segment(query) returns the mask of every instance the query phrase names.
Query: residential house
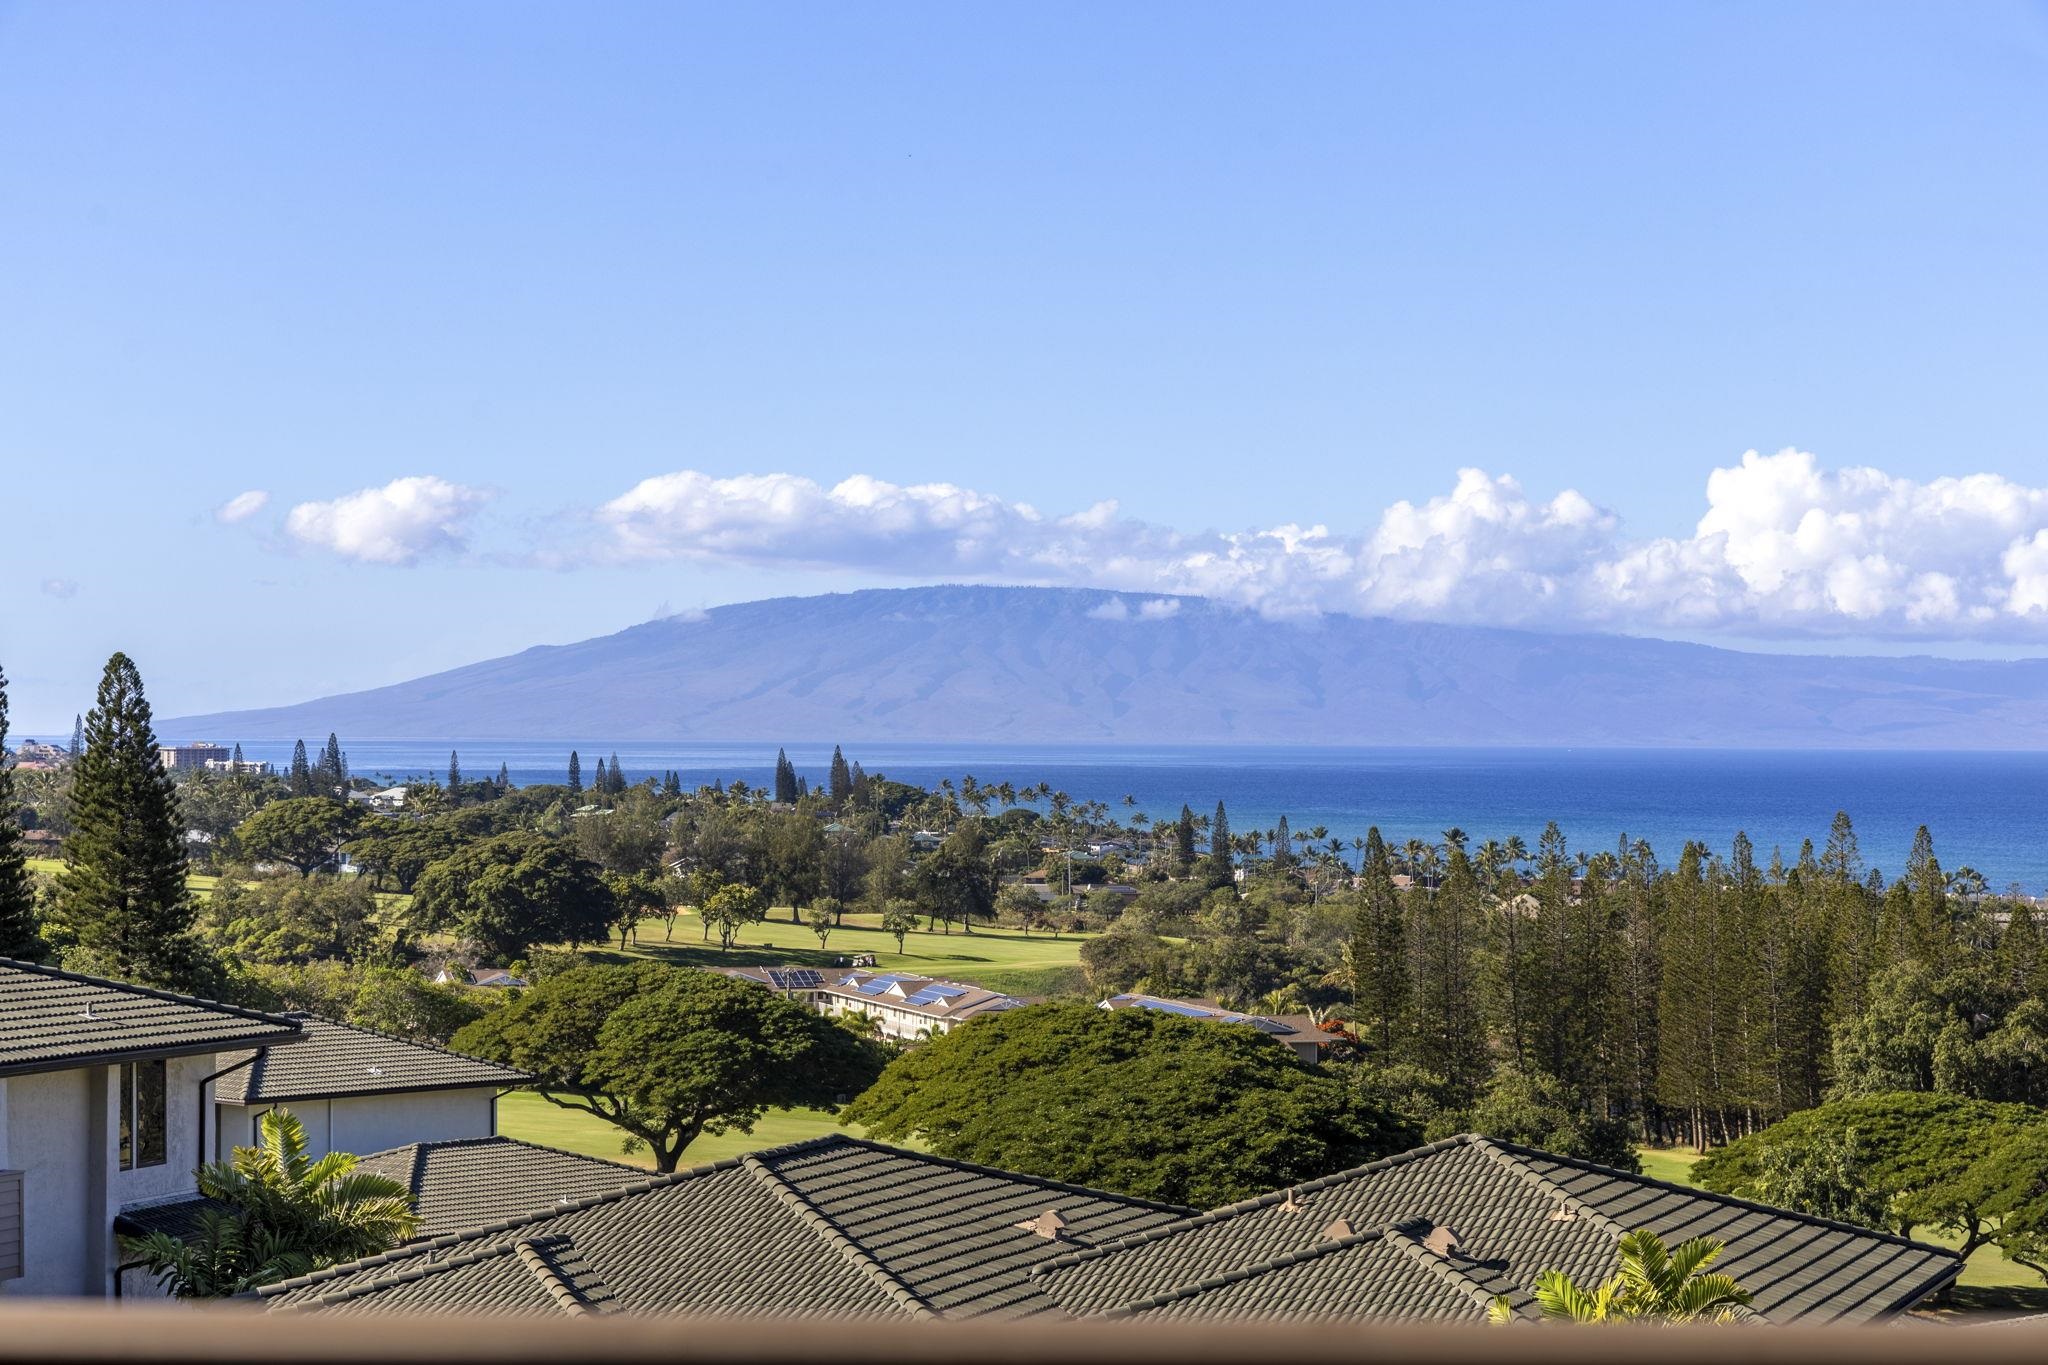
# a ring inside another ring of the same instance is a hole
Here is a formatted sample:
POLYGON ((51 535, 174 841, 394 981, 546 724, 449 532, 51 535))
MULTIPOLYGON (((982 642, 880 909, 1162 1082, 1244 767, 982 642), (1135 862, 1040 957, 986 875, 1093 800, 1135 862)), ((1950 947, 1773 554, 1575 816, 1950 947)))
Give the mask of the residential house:
POLYGON ((1303 1015, 1275 1016, 1250 1014, 1226 1009, 1209 1002, 1166 998, 1133 992, 1118 995, 1100 1002, 1100 1008, 1108 1010, 1139 1008, 1210 1022, 1247 1025, 1270 1037, 1306 1062, 1318 1062, 1324 1048, 1341 1040, 1341 1036, 1325 1030, 1303 1015))
POLYGON ((300 1045, 306 1027, 300 1020, 0 958, 0 1297, 112 1294, 116 1277, 115 1219, 123 1206, 193 1191, 193 1171, 214 1148, 213 1114, 222 1054, 258 1057, 283 1044, 300 1045))
POLYGON ((1521 1324, 1538 1317, 1528 1288, 1543 1270, 1560 1269, 1584 1283, 1612 1273, 1622 1232, 1644 1227, 1673 1244, 1698 1235, 1725 1242, 1718 1264, 1751 1293, 1765 1323, 1874 1323, 1892 1318, 1954 1282, 1962 1260, 1942 1248, 1467 1135, 1204 1214, 836 1135, 769 1150, 578 1199, 264 1288, 253 1297, 272 1311, 544 1313, 589 1316, 680 1313, 798 1317, 1000 1318, 1049 1317, 1482 1321, 1498 1295, 1521 1324))
POLYGON ((332 1150, 362 1154, 405 1144, 491 1137, 497 1133, 497 1097, 534 1079, 528 1073, 445 1049, 303 1014, 292 1014, 305 1039, 291 1050, 222 1055, 214 1095, 217 1117, 212 1159, 228 1160, 234 1147, 252 1145, 259 1139, 261 1115, 276 1107, 290 1108, 306 1129, 309 1152, 316 1157, 332 1150))
POLYGON ((966 1020, 1025 1006, 1032 1001, 974 985, 934 979, 910 973, 792 967, 735 967, 718 969, 721 973, 757 983, 791 999, 801 1000, 828 1015, 864 1014, 876 1020, 882 1036, 907 1041, 943 1034, 966 1020))

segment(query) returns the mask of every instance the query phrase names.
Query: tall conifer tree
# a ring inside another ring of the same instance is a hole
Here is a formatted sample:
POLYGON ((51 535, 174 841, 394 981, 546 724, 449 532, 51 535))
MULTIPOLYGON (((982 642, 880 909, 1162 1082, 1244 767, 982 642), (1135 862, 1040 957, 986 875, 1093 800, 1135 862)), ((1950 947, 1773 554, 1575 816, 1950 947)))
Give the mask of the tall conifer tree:
POLYGON ((567 783, 568 790, 572 793, 580 793, 583 789, 579 752, 572 750, 568 760, 567 783))
POLYGON ((785 751, 779 747, 776 758, 774 772, 774 801, 786 804, 794 803, 798 797, 796 772, 785 751))
POLYGON ((5 762, 5 745, 8 729, 8 700, 5 673, 0 671, 0 956, 23 958, 40 955, 33 894, 26 862, 26 850, 13 771, 5 762))
POLYGON ((611 754, 606 790, 613 794, 622 794, 626 789, 626 780, 623 773, 623 769, 616 751, 611 754))
POLYGON ((844 802, 853 795, 853 775, 840 747, 835 745, 829 772, 828 787, 829 798, 836 803, 844 802))
POLYGON ((1360 894, 1351 947, 1355 1000, 1382 1065, 1401 1060, 1409 1009, 1408 930, 1404 908, 1393 879, 1391 860, 1377 826, 1368 829, 1364 850, 1360 894))
POLYGON ((78 963, 90 970, 169 989, 205 989, 205 964, 192 933, 194 909, 186 884, 188 868, 177 795, 171 774, 162 766, 140 675, 125 654, 115 653, 106 666, 93 709, 85 717, 85 750, 77 765, 70 799, 72 831, 63 845, 65 867, 58 881, 55 920, 74 945, 78 963))
POLYGON ((84 745, 84 728, 82 715, 75 715, 74 724, 69 750, 71 757, 76 758, 82 753, 84 745))
POLYGON ((304 741, 299 739, 295 744, 288 776, 288 792, 294 798, 310 796, 314 790, 314 781, 304 741))
POLYGON ((331 731, 324 748, 320 766, 324 793, 345 801, 347 794, 347 781, 346 762, 339 745, 338 736, 331 731))

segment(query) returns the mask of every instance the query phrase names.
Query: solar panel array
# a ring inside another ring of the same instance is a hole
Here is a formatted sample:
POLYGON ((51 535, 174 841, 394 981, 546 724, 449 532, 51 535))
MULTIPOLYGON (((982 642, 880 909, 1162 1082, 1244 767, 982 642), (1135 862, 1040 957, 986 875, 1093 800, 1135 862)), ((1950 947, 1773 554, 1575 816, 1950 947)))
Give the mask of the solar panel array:
POLYGON ((951 1001, 967 994, 966 988, 934 983, 925 986, 909 997, 908 1003, 918 1005, 938 1004, 951 1001))
POLYGON ((779 989, 813 989, 823 985, 823 974, 820 970, 805 968, 792 968, 790 969, 769 969, 768 974, 773 984, 779 989))

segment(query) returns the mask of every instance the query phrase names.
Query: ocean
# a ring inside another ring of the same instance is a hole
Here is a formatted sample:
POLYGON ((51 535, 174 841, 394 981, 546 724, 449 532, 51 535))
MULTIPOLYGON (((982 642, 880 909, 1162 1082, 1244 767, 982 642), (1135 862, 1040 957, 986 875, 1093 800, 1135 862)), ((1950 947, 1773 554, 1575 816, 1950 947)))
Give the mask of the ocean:
MULTIPOLYGON (((1738 830, 1748 834, 1766 863, 1775 846, 1791 861, 1806 837, 1821 846, 1837 809, 1851 813, 1866 864, 1896 875, 1919 824, 1929 825, 1945 868, 1974 867, 1999 891, 2015 885, 2036 896, 2048 888, 2048 753, 1508 749, 1208 747, 1082 747, 895 743, 850 747, 846 755, 872 772, 925 787, 969 773, 983 784, 1045 782, 1080 801, 1104 800, 1123 818, 1140 809, 1156 820, 1175 817, 1183 802, 1204 813, 1221 799, 1236 829, 1269 828, 1285 813, 1296 832, 1320 826, 1347 841, 1375 824, 1389 841, 1440 840, 1444 830, 1457 826, 1479 841, 1519 834, 1533 847, 1546 822, 1556 820, 1574 849, 1612 850, 1622 837, 1647 840, 1664 862, 1673 863, 1688 838, 1725 852, 1738 830)), ((469 778, 494 776, 502 762, 516 785, 564 780, 569 751, 579 750, 586 782, 615 751, 631 780, 677 769, 686 787, 739 778, 756 785, 771 780, 776 743, 614 743, 584 740, 423 742, 345 741, 352 772, 387 780, 445 774, 451 747, 469 778)), ((815 786, 825 778, 831 745, 788 744, 790 758, 815 786)), ((288 763, 289 744, 245 743, 247 757, 288 763)))

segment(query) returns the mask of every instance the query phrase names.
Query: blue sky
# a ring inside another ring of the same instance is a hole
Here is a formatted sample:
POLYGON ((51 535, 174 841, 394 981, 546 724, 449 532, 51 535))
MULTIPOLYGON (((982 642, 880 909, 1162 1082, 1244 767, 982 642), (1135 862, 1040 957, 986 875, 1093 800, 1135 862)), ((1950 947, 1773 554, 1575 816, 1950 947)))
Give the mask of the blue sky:
POLYGON ((1220 594, 1262 611, 1356 610, 1722 639, 1771 647, 2038 653, 2048 638, 2048 186, 2048 10, 2039 5, 551 6, 493 3, 296 5, 0 4, 1 651, 21 729, 65 728, 114 647, 138 658, 161 714, 295 700, 758 595, 964 577, 1220 594))

